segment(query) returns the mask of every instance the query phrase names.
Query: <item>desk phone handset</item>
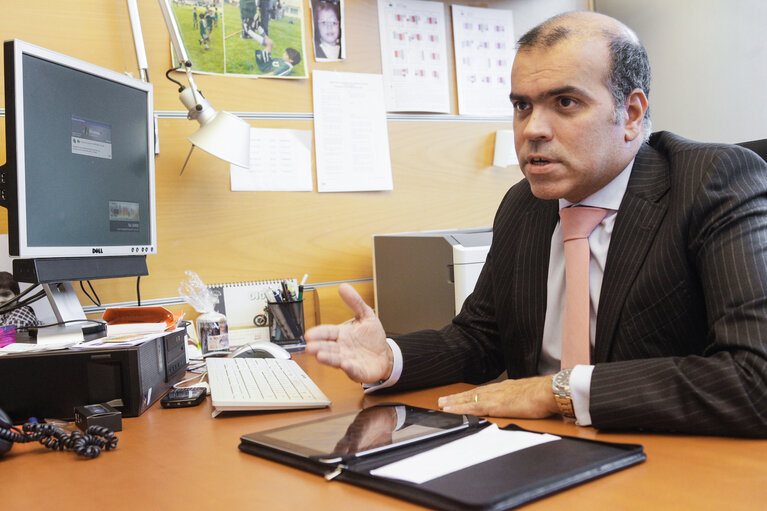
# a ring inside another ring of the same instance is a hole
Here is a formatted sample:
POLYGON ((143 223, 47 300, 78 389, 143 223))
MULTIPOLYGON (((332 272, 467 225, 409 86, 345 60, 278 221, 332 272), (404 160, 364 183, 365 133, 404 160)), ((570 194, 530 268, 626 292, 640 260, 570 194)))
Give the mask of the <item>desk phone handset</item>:
POLYGON ((101 449, 110 450, 116 448, 118 440, 114 433, 108 429, 98 426, 89 426, 84 434, 78 430, 69 433, 51 424, 27 423, 23 425, 21 429, 13 426, 11 420, 4 411, 0 408, 0 457, 11 448, 13 443, 27 443, 37 441, 46 447, 55 450, 70 450, 88 458, 95 458, 100 454, 101 449))

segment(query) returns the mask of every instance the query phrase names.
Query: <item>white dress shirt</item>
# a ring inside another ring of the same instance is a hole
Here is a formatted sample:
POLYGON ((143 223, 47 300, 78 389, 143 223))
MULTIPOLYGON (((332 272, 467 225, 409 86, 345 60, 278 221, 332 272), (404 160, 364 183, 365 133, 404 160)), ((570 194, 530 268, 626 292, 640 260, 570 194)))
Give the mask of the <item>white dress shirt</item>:
MULTIPOLYGON (((591 256, 589 270, 590 314, 590 341, 593 348, 595 341, 597 314, 602 283, 609 245, 619 207, 625 193, 633 164, 633 159, 626 168, 607 185, 582 201, 578 205, 603 208, 609 210, 602 222, 594 229, 588 239, 591 256)), ((547 284, 547 305, 545 317, 541 355, 538 367, 538 374, 550 374, 558 372, 560 368, 562 338, 561 334, 565 297, 565 265, 564 244, 560 221, 552 233, 547 284)), ((591 375, 593 371, 594 365, 576 365, 570 376, 570 387, 577 424, 585 426, 592 424, 589 409, 591 375)), ((574 205, 565 199, 559 199, 560 209, 574 205)))
MULTIPOLYGON (((591 254, 589 275, 590 287, 590 340, 593 348, 595 342, 596 318, 608 249, 618 210, 626 190, 634 160, 606 186, 577 204, 608 209, 607 215, 589 236, 589 245, 591 254)), ((565 292, 565 269, 564 242, 559 221, 552 234, 547 285, 547 299, 541 355, 537 372, 542 375, 556 373, 560 370, 562 320, 564 308, 565 292)), ((570 376, 570 387, 577 424, 586 426, 591 424, 589 406, 591 377, 594 365, 576 365, 570 376)), ((394 355, 394 367, 389 379, 379 384, 364 385, 366 393, 391 386, 399 380, 403 367, 402 353, 396 343, 391 339, 387 339, 394 355)), ((574 204, 564 199, 559 199, 560 209, 574 204)))

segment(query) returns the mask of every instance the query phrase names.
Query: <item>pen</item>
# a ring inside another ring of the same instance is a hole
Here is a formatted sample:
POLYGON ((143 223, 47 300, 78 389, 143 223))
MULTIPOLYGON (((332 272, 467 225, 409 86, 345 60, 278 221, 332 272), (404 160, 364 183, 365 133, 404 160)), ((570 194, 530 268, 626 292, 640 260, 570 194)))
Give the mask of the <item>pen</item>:
POLYGON ((308 273, 306 274, 304 274, 302 280, 300 282, 300 286, 304 286, 305 285, 308 278, 308 273))
POLYGON ((298 286, 298 295, 297 300, 300 301, 302 300, 304 287, 302 283, 301 285, 298 286))
POLYGON ((288 288, 287 281, 282 279, 281 283, 283 296, 284 301, 291 301, 291 296, 290 292, 288 288))

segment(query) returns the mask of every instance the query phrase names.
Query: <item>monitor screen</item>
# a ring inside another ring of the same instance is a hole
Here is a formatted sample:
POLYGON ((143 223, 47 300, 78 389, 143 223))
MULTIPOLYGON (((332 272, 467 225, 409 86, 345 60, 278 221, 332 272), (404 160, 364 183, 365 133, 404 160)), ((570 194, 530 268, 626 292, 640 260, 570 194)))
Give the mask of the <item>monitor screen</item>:
POLYGON ((153 100, 151 84, 16 39, 4 43, 6 130, 6 159, 3 200, 8 210, 9 254, 25 258, 123 256, 149 255, 156 252, 153 100))

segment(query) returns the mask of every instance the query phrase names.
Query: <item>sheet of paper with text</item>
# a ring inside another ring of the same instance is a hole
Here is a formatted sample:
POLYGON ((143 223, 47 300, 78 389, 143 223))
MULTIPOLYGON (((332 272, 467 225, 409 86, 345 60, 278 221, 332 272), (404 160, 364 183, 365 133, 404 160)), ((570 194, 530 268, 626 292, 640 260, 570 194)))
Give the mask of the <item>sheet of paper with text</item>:
POLYGON ((515 53, 512 14, 512 10, 482 8, 452 5, 454 44, 459 113, 463 115, 502 116, 513 116, 513 109, 509 98, 511 69, 515 53))
POLYGON ((380 74, 347 73, 315 70, 312 74, 314 114, 315 146, 318 192, 372 191, 393 189, 393 184, 389 146, 386 114, 383 97, 383 81, 380 74))
POLYGON ((380 43, 387 112, 425 112, 450 113, 450 78, 448 74, 447 27, 444 3, 418 0, 378 1, 380 43))
POLYGON ((311 160, 312 133, 308 130, 257 128, 250 129, 250 163, 248 168, 230 165, 231 191, 313 191, 311 160))

